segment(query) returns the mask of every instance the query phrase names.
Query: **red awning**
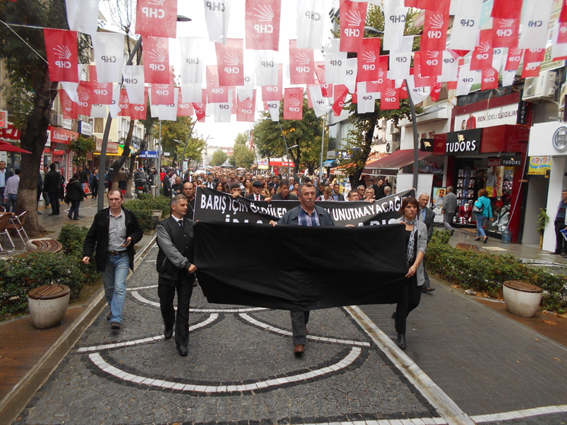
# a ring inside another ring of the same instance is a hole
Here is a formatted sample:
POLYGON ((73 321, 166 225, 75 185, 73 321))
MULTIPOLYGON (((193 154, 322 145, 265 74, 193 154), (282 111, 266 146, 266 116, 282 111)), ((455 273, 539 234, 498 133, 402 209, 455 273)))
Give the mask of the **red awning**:
MULTIPOLYGON (((408 149, 406 150, 399 150, 383 158, 368 162, 367 162, 362 174, 371 175, 389 174, 387 175, 397 174, 398 170, 414 163, 414 149, 408 149)), ((432 155, 432 152, 423 152, 419 151, 419 160, 422 160, 432 155)))

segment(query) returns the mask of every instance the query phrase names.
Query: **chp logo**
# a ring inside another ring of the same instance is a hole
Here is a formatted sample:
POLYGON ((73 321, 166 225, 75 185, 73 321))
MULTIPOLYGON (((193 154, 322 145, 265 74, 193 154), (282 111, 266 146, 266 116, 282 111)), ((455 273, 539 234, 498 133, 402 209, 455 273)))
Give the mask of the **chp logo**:
POLYGON ((110 83, 101 83, 97 81, 94 82, 95 87, 93 90, 94 94, 98 96, 105 96, 109 94, 108 87, 110 83))
POLYGON ((298 53, 295 57, 298 66, 296 67, 296 71, 299 73, 307 73, 311 72, 311 69, 309 65, 311 61, 309 55, 306 53, 298 53))
POLYGON ((229 53, 225 55, 224 56, 224 60, 226 65, 224 69, 224 71, 228 74, 236 74, 240 73, 240 69, 238 66, 240 62, 240 60, 237 54, 235 53, 229 53))
POLYGON ((68 97, 64 100, 63 104, 64 110, 67 112, 72 112, 73 106, 73 102, 68 97))
POLYGON ((485 69, 483 72, 483 81, 486 83, 493 83, 495 80, 496 71, 494 69, 490 68, 491 69, 485 69))
POLYGON ((487 60, 489 57, 489 52, 491 49, 491 44, 488 42, 482 42, 478 48, 478 52, 476 55, 477 60, 487 60))
POLYGON ((376 58, 376 53, 373 51, 367 51, 363 53, 362 57, 365 63, 362 66, 363 70, 367 71, 376 69, 375 68, 375 64, 377 57, 376 58))
POLYGON ((148 53, 149 56, 153 63, 149 64, 150 69, 154 70, 155 71, 165 71, 165 66, 164 62, 166 61, 167 57, 165 53, 165 52, 160 49, 154 49, 148 53))
MULTIPOLYGON (((254 14, 258 19, 259 22, 272 22, 275 16, 272 8, 268 5, 261 5, 254 8, 255 14, 254 14)), ((266 34, 270 34, 274 32, 273 25, 269 24, 254 24, 253 28, 257 33, 261 34, 265 33, 266 34)))
POLYGON ((72 56, 72 53, 68 47, 64 45, 58 45, 53 48, 54 54, 59 59, 55 61, 55 65, 59 68, 70 69, 72 65, 69 60, 72 56))
POLYGON ((291 94, 288 103, 288 107, 289 111, 294 112, 298 112, 300 111, 300 107, 299 107, 301 102, 300 101, 296 94, 291 94))
POLYGON ((396 90, 392 88, 390 88, 386 90, 385 95, 384 101, 385 101, 388 103, 395 103, 397 99, 396 96, 396 90))
POLYGON ((141 13, 147 17, 147 18, 162 19, 165 17, 165 11, 161 8, 164 4, 166 0, 150 0, 146 3, 150 6, 158 6, 154 8, 145 6, 141 8, 141 13))
POLYGON ((359 11, 352 10, 347 12, 346 16, 347 28, 344 29, 345 36, 350 37, 360 37, 360 31, 357 27, 356 29, 348 28, 348 26, 360 27, 362 21, 362 17, 359 11))
POLYGON ((426 61, 427 65, 430 66, 435 66, 439 64, 439 60, 438 58, 441 52, 437 51, 428 50, 427 52, 427 56, 428 58, 426 61))
POLYGON ((88 91, 84 90, 78 92, 79 104, 80 106, 84 107, 88 107, 88 101, 90 97, 88 91))
POLYGON ((430 28, 427 34, 428 38, 433 39, 441 39, 443 34, 441 30, 444 24, 444 16, 441 14, 432 14, 430 21, 430 28))
POLYGON ((508 37, 512 36, 514 32, 512 28, 516 22, 515 19, 500 19, 498 22, 499 27, 496 31, 496 35, 499 37, 508 37))
POLYGON ((242 101, 240 105, 240 109, 241 113, 249 115, 253 114, 253 103, 251 99, 249 98, 248 98, 243 101, 242 101))
POLYGON ((137 105, 133 108, 138 112, 142 112, 146 110, 145 106, 143 105, 137 105))

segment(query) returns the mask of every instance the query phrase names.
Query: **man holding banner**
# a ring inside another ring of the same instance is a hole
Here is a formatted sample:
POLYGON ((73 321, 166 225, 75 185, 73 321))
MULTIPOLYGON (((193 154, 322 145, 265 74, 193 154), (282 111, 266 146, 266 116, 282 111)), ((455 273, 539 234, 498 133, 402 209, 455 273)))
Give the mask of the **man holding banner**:
MULTIPOLYGON (((290 210, 280 219, 279 224, 286 225, 313 226, 334 226, 334 220, 327 211, 320 207, 315 206, 316 192, 315 186, 311 183, 306 183, 299 189, 299 195, 300 205, 290 210)), ((294 349, 294 353, 297 357, 303 355, 307 339, 307 331, 306 326, 309 319, 309 311, 290 311, 292 326, 294 349)), ((279 222, 271 221, 270 224, 276 226, 279 222)))

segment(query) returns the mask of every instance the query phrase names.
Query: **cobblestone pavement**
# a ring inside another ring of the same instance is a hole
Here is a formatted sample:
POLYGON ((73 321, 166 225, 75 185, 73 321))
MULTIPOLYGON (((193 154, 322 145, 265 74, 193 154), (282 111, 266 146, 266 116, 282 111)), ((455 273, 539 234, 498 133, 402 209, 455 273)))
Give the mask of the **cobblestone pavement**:
POLYGON ((130 280, 122 331, 111 331, 105 312, 97 319, 36 395, 15 423, 20 424, 135 424, 158 423, 216 423, 249 424, 358 422, 362 424, 426 424, 445 423, 436 410, 400 372, 343 308, 313 311, 309 325, 309 340, 304 358, 293 357, 289 312, 208 304, 199 288, 195 288, 191 303, 189 356, 184 358, 177 354, 174 341, 163 341, 163 327, 158 307, 155 266, 157 251, 155 247, 130 280))

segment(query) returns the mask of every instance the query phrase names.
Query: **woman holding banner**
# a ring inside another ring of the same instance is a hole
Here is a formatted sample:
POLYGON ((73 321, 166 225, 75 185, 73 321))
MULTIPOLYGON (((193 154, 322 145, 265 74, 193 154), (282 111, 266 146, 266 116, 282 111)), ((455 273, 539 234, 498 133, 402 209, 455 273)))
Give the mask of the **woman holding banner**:
POLYGON ((396 221, 405 224, 405 235, 407 248, 406 257, 408 268, 407 278, 401 287, 398 302, 395 311, 392 316, 395 321, 395 327, 398 334, 397 345, 402 349, 406 348, 405 334, 406 332, 406 320, 409 313, 419 305, 421 294, 421 287, 424 283, 424 274, 423 261, 427 246, 427 228, 425 224, 417 219, 417 214, 419 210, 419 202, 413 197, 407 197, 403 200, 401 209, 402 213, 402 217, 396 221))

